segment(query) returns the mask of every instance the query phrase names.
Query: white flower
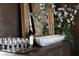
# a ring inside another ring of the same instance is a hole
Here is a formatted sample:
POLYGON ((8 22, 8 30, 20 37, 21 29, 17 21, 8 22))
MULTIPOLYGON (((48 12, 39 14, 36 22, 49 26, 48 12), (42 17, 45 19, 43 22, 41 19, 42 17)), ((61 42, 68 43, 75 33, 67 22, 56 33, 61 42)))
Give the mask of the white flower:
POLYGON ((76 25, 74 24, 76 23, 72 22, 73 25, 76 25))
POLYGON ((64 15, 66 15, 67 17, 68 13, 69 12, 64 11, 64 15))
POLYGON ((74 16, 72 15, 73 20, 74 18, 74 16))
POLYGON ((45 8, 41 7, 39 8, 42 10, 45 8))
POLYGON ((60 21, 63 22, 62 17, 60 17, 60 21))
POLYGON ((77 11, 76 9, 74 12, 75 16, 77 12, 77 11))
POLYGON ((70 16, 73 16, 71 13, 70 16))
POLYGON ((41 17, 42 16, 38 16, 39 20, 41 17))
POLYGON ((58 8, 58 11, 62 10, 66 10, 63 8, 58 8))
POLYGON ((61 28, 61 24, 59 24, 58 27, 61 28))
POLYGON ((67 22, 70 23, 70 21, 71 20, 67 19, 67 22))
POLYGON ((60 19, 61 22, 64 22, 62 21, 64 20, 60 19))
POLYGON ((53 8, 57 7, 53 4, 52 7, 53 8))
POLYGON ((64 14, 64 17, 66 17, 68 16, 64 14))
POLYGON ((70 18, 71 22, 73 19, 74 18, 70 18))
POLYGON ((39 6, 42 6, 42 3, 40 3, 39 6))
POLYGON ((63 14, 60 12, 59 11, 58 16, 61 16, 63 14))
POLYGON ((56 12, 54 12, 55 15, 59 15, 58 14, 57 10, 56 12))
POLYGON ((48 13, 45 14, 48 15, 48 13))

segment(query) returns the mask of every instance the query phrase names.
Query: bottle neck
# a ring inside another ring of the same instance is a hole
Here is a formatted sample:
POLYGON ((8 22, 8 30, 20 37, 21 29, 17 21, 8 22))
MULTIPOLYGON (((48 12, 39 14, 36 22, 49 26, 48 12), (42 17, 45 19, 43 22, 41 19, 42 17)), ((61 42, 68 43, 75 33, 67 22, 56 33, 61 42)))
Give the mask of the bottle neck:
POLYGON ((32 28, 32 23, 30 18, 30 23, 29 28, 32 32, 33 31, 32 28))
POLYGON ((33 32, 31 20, 30 18, 29 30, 30 33, 28 34, 31 35, 33 34, 33 32))

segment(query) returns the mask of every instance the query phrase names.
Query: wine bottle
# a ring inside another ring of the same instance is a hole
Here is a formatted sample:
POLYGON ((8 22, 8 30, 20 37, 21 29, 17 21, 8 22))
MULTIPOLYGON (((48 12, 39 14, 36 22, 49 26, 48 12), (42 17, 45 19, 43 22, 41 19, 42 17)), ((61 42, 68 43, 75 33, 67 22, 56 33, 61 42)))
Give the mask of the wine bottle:
POLYGON ((32 27, 31 18, 30 20, 29 31, 28 36, 29 34, 29 44, 31 48, 33 45, 33 31, 32 27))

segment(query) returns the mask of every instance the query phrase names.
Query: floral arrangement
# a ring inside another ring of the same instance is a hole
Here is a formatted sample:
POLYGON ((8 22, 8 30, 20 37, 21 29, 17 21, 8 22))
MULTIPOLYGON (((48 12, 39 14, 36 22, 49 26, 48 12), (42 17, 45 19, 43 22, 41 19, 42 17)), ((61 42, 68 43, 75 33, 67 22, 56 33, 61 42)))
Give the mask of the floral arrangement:
POLYGON ((73 7, 67 7, 67 4, 66 6, 55 9, 56 8, 55 6, 53 13, 54 11, 55 21, 55 29, 57 34, 59 34, 59 32, 57 31, 62 30, 60 32, 64 33, 62 32, 64 31, 68 31, 70 27, 71 24, 75 25, 74 22, 74 18, 77 12, 77 8, 76 7, 72 8, 73 7))
MULTIPOLYGON (((48 12, 47 7, 48 5, 52 5, 52 11, 54 14, 55 20, 54 24, 55 22, 55 33, 58 34, 64 34, 65 36, 65 41, 70 42, 68 43, 72 46, 70 47, 74 47, 74 40, 72 34, 70 32, 70 27, 71 25, 75 25, 74 22, 74 18, 77 13, 77 12, 79 8, 79 4, 72 4, 72 8, 71 5, 69 8, 68 4, 63 4, 62 6, 58 7, 57 8, 57 4, 47 4, 41 3, 40 5, 39 3, 40 9, 41 10, 42 10, 43 15, 44 13, 45 19, 47 17, 48 17, 48 12)), ((42 25, 43 23, 43 30, 42 28, 43 32, 44 36, 46 34, 50 34, 48 33, 49 31, 49 27, 47 21, 48 20, 43 20, 42 16, 37 14, 31 13, 30 14, 33 18, 34 20, 39 21, 42 25)), ((48 18, 47 18, 47 19, 48 19, 48 18)))
POLYGON ((76 4, 77 5, 73 4, 73 7, 68 7, 68 5, 66 4, 63 5, 63 8, 62 6, 58 8, 57 9, 55 4, 53 5, 53 9, 55 20, 55 30, 56 34, 64 34, 65 36, 65 40, 69 42, 73 48, 74 44, 74 42, 73 37, 70 32, 69 30, 72 23, 72 25, 76 25, 74 23, 74 18, 76 14, 78 9, 78 5, 76 4))

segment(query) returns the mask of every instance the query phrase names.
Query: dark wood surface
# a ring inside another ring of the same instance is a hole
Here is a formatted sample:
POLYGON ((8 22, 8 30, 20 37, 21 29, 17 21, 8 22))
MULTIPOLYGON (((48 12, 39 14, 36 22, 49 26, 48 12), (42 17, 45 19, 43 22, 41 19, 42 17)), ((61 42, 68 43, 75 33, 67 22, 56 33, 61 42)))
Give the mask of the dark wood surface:
POLYGON ((27 49, 18 51, 17 54, 27 56, 69 56, 70 54, 70 48, 68 44, 69 43, 63 42, 58 42, 60 43, 53 44, 49 46, 41 47, 34 47, 31 49, 27 49))

